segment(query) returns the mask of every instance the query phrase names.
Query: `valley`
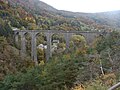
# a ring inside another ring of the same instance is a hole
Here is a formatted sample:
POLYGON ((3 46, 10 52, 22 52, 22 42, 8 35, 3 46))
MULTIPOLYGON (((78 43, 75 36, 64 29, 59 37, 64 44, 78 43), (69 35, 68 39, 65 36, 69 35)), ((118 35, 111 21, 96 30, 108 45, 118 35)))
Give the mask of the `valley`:
MULTIPOLYGON (((107 90, 115 84, 119 83, 120 77, 120 43, 120 10, 116 11, 96 13, 92 13, 72 12, 68 11, 58 10, 51 6, 41 1, 37 0, 0 0, 0 90, 107 90), (90 44, 87 42, 91 42, 90 44)), ((115 90, 119 90, 119 88, 115 90)))

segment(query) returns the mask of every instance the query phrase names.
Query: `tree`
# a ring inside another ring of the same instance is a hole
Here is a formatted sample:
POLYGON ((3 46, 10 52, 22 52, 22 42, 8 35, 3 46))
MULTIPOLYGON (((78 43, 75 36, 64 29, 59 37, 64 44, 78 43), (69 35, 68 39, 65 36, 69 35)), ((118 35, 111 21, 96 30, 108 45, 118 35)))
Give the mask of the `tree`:
POLYGON ((12 30, 10 25, 9 25, 8 21, 4 21, 1 19, 0 18, 1 23, 0 21, 0 36, 5 36, 6 37, 10 36, 11 33, 12 35, 12 30))
POLYGON ((119 43, 120 45, 119 41, 120 43, 120 33, 115 31, 114 31, 112 32, 111 32, 108 34, 104 36, 101 36, 98 40, 96 45, 96 49, 100 55, 100 57, 103 59, 101 60, 105 63, 103 64, 105 68, 106 66, 106 69, 111 70, 115 72, 115 71, 119 71, 120 68, 118 64, 120 64, 119 62, 120 50, 119 43))

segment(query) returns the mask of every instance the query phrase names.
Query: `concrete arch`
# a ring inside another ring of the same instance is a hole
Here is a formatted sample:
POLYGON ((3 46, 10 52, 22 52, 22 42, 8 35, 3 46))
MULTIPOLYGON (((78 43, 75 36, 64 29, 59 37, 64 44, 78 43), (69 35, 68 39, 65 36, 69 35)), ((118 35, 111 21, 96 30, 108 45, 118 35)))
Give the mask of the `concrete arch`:
POLYGON ((38 64, 37 57, 37 52, 36 41, 36 37, 38 33, 39 32, 29 32, 29 33, 31 37, 31 59, 34 60, 35 64, 37 65, 38 64))
POLYGON ((87 44, 90 45, 91 45, 95 38, 101 34, 98 32, 91 32, 85 31, 87 32, 82 32, 74 33, 82 36, 85 38, 87 44))
POLYGON ((53 34, 54 33, 45 32, 45 35, 47 40, 47 44, 46 57, 47 62, 51 56, 52 58, 51 47, 51 38, 53 34))
POLYGON ((20 49, 21 58, 24 58, 26 54, 26 41, 25 34, 28 32, 19 32, 19 34, 21 41, 21 51, 20 49))
POLYGON ((38 50, 37 55, 38 62, 41 62, 39 61, 44 60, 46 62, 47 57, 46 59, 47 46, 47 38, 44 32, 40 32, 36 35, 36 39, 37 43, 36 42, 37 46, 36 44, 37 48, 37 52, 38 50))
POLYGON ((15 32, 14 35, 15 44, 17 44, 19 39, 18 38, 19 36, 19 32, 15 32))
POLYGON ((51 36, 52 40, 52 50, 51 48, 52 55, 59 55, 63 53, 65 51, 66 47, 66 41, 64 37, 64 33, 53 33, 52 38, 51 36))
POLYGON ((84 35, 80 34, 73 34, 71 39, 70 40, 71 43, 70 43, 73 49, 76 49, 74 48, 79 47, 84 44, 85 46, 86 44, 86 40, 84 35))
POLYGON ((70 44, 70 40, 73 34, 74 33, 64 33, 64 37, 66 42, 66 49, 69 50, 70 44))

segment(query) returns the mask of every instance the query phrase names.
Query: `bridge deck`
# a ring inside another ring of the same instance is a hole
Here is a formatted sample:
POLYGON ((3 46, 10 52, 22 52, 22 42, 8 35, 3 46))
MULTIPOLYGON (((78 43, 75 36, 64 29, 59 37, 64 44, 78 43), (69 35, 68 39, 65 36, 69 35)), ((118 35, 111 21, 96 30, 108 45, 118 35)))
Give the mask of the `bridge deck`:
POLYGON ((37 32, 35 33, 39 32, 37 33, 42 32, 55 33, 103 33, 105 31, 81 31, 73 30, 69 31, 61 30, 14 30, 14 32, 37 32))

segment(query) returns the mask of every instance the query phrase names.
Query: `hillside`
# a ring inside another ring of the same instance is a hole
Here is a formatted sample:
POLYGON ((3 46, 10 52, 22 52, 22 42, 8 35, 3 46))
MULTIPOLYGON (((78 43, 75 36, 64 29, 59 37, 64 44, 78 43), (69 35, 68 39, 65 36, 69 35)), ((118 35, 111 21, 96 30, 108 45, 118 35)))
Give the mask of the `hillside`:
POLYGON ((3 22, 7 20, 12 28, 12 29, 16 28, 21 29, 37 29, 42 30, 40 29, 46 30, 44 29, 51 30, 51 29, 58 30, 84 30, 106 30, 119 29, 120 27, 120 15, 119 17, 120 11, 107 12, 99 13, 84 13, 74 12, 64 11, 58 10, 51 6, 41 1, 37 0, 1 0, 0 3, 0 16, 3 21, 3 22))
MULTIPOLYGON (((61 19, 61 17, 66 19, 70 19, 71 18, 75 20, 75 21, 77 20, 82 23, 85 24, 90 27, 92 26, 97 29, 102 28, 102 29, 107 27, 108 28, 120 28, 119 22, 120 17, 119 15, 120 11, 107 12, 99 13, 93 13, 95 14, 87 13, 71 12, 58 10, 49 5, 48 5, 41 1, 37 0, 17 0, 19 1, 13 3, 16 3, 24 7, 25 9, 29 9, 29 11, 33 14, 35 14, 43 16, 47 15, 45 16, 49 17, 48 19, 52 17, 57 19, 61 19)), ((16 1, 14 0, 8 0, 11 1, 16 1)), ((69 22, 68 20, 67 22, 69 22)))
POLYGON ((0 35, 4 35, 5 36, 6 34, 6 37, 8 33, 9 35, 10 30, 11 32, 13 28, 16 28, 23 29, 28 27, 30 23, 33 24, 36 22, 35 19, 32 14, 31 14, 21 7, 14 7, 9 4, 9 2, 4 1, 0 1, 0 19, 1 23, 0 21, 1 28, 0 35))
POLYGON ((120 15, 120 11, 112 11, 108 12, 94 13, 86 13, 72 12, 64 11, 60 11, 59 14, 66 17, 70 17, 74 18, 72 17, 79 18, 81 19, 79 20, 89 25, 89 23, 93 25, 94 26, 96 24, 104 27, 105 25, 105 27, 116 28, 120 28, 120 18, 119 13, 120 15))

